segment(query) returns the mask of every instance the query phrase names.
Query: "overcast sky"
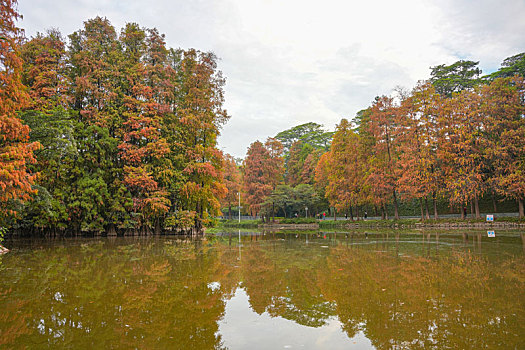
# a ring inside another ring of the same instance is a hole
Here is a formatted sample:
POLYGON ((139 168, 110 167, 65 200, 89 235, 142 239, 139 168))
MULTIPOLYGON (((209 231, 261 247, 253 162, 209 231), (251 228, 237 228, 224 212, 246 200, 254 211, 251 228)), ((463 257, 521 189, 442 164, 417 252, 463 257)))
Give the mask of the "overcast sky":
POLYGON ((293 126, 312 121, 333 130, 342 117, 351 119, 358 110, 368 107, 376 95, 390 94, 396 86, 413 87, 418 80, 428 79, 431 66, 452 63, 462 58, 479 61, 484 74, 496 70, 504 58, 525 51, 525 0, 324 0, 320 1, 298 0, 70 0, 19 0, 19 10, 24 17, 19 23, 29 37, 52 27, 57 28, 66 36, 82 27, 84 21, 97 15, 107 17, 119 32, 126 22, 135 22, 147 28, 155 27, 165 34, 168 47, 195 48, 204 51, 213 51, 220 57, 219 68, 227 78, 225 106, 231 117, 219 139, 219 147, 237 157, 244 157, 248 146, 257 139, 263 140, 293 126))

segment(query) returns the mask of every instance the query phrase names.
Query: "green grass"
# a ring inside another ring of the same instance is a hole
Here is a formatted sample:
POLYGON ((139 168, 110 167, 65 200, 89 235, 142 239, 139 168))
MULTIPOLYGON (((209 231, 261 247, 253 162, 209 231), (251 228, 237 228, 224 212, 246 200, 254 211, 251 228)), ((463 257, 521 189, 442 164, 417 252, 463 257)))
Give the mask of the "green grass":
MULTIPOLYGON (((337 228, 341 228, 351 224, 358 224, 362 227, 390 227, 411 226, 422 224, 422 225, 453 224, 465 224, 486 223, 485 218, 477 219, 470 218, 466 219, 454 218, 445 218, 436 220, 432 219, 421 221, 421 219, 403 219, 397 220, 393 219, 383 220, 361 220, 357 221, 343 220, 318 220, 314 218, 276 218, 275 224, 313 224, 318 223, 320 228, 324 229, 337 228)), ((225 228, 236 228, 243 229, 256 228, 263 224, 262 220, 242 220, 240 223, 236 220, 219 220, 216 226, 206 229, 210 233, 218 232, 225 228)), ((525 219, 520 219, 516 217, 496 217, 495 222, 521 223, 525 223, 525 219)), ((270 220, 270 224, 274 223, 270 220)))
MULTIPOLYGON (((343 227, 349 224, 359 224, 360 226, 375 227, 392 227, 405 225, 406 226, 420 224, 424 225, 447 224, 463 224, 486 223, 486 218, 477 219, 469 218, 470 219, 450 218, 444 218, 436 220, 432 219, 423 221, 420 219, 403 219, 397 220, 393 219, 383 220, 365 220, 355 221, 343 220, 335 221, 323 220, 319 221, 320 228, 328 228, 343 227)), ((496 218, 495 223, 501 222, 516 223, 525 223, 525 219, 520 219, 516 217, 502 217, 500 218, 496 218)))
MULTIPOLYGON (((276 218, 275 222, 279 224, 307 224, 318 223, 319 220, 318 220, 314 218, 276 218)), ((270 219, 270 224, 273 223, 270 219)))
POLYGON ((242 220, 241 219, 240 224, 238 220, 219 220, 217 225, 216 228, 232 227, 237 228, 257 228, 260 223, 261 225, 262 221, 260 220, 242 220))

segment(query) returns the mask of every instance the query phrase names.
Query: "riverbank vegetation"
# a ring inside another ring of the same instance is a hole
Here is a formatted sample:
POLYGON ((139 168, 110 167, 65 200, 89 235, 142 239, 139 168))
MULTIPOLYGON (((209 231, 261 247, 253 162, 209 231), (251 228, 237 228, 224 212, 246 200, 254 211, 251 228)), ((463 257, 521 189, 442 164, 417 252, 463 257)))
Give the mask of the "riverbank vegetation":
POLYGON ((162 33, 130 22, 118 32, 106 18, 98 17, 85 21, 82 28, 65 38, 54 29, 27 39, 17 25, 16 0, 5 0, 1 14, 0 43, 2 48, 0 97, 0 226, 28 234, 145 234, 165 232, 201 232, 204 226, 213 226, 220 212, 231 220, 234 212, 256 216, 267 223, 277 215, 289 220, 330 216, 398 218, 418 212, 423 220, 438 219, 440 213, 460 213, 464 218, 468 207, 474 216, 480 219, 483 206, 495 214, 501 206, 524 217, 525 179, 525 53, 506 58, 498 71, 483 77, 477 62, 463 61, 431 68, 431 79, 420 82, 411 90, 397 88, 393 96, 379 96, 351 120, 342 119, 333 133, 313 122, 292 127, 263 142, 252 142, 244 159, 236 159, 219 151, 216 138, 229 117, 223 106, 225 78, 217 67, 218 59, 213 53, 169 48, 162 33))
POLYGON ((419 82, 411 91, 399 88, 393 96, 378 96, 369 107, 359 112, 353 120, 342 119, 329 141, 321 146, 308 140, 317 140, 326 134, 320 125, 305 124, 279 134, 264 145, 259 142, 252 144, 244 164, 246 203, 250 213, 256 212, 267 218, 277 214, 307 216, 345 215, 351 219, 372 215, 399 220, 403 206, 405 210, 404 215, 420 215, 422 220, 439 219, 439 213, 459 213, 464 219, 469 208, 474 218, 481 219, 481 201, 487 213, 498 213, 497 205, 504 205, 506 211, 519 212, 519 217, 524 218, 525 178, 525 94, 524 71, 525 53, 505 59, 499 71, 484 77, 474 61, 460 61, 452 65, 433 67, 430 81, 419 82), (259 174, 254 180, 253 172, 259 174))

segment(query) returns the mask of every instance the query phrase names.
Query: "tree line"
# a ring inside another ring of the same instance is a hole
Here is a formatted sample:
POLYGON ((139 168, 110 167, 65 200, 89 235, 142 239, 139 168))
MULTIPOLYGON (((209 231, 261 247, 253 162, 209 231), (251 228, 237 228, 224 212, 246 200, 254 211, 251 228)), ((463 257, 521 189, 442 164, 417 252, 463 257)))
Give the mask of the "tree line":
POLYGON ((27 232, 53 233, 80 232, 115 234, 196 230, 212 225, 222 206, 230 214, 241 196, 245 214, 292 217, 314 215, 332 208, 332 214, 343 213, 359 217, 364 208, 374 208, 386 218, 390 206, 398 219, 400 201, 419 201, 422 218, 438 217, 438 201, 446 201, 460 210, 470 204, 479 218, 479 198, 488 197, 517 201, 520 217, 524 217, 525 180, 524 53, 507 58, 498 71, 482 77, 477 62, 463 61, 431 68, 431 78, 408 91, 398 88, 395 95, 378 97, 352 120, 341 120, 334 134, 313 121, 281 132, 263 143, 258 141, 251 145, 244 161, 225 155, 217 147, 217 136, 229 117, 223 106, 225 79, 217 68, 217 57, 209 52, 168 48, 163 34, 130 22, 118 32, 106 18, 98 17, 87 21, 66 39, 54 28, 27 40, 17 24, 16 0, 2 0, 0 33, 0 226, 27 232))
POLYGON ((431 68, 431 78, 427 81, 420 81, 411 91, 398 87, 392 96, 377 96, 369 107, 359 112, 353 120, 342 119, 332 136, 315 123, 304 124, 281 133, 264 144, 256 142, 251 145, 243 164, 245 201, 249 211, 274 216, 276 209, 286 216, 286 203, 300 202, 294 210, 298 212, 310 206, 312 214, 331 207, 334 215, 344 213, 352 218, 362 216, 362 208, 372 208, 384 218, 388 218, 387 206, 393 207, 394 218, 399 219, 399 201, 418 201, 422 220, 439 217, 437 201, 446 201, 464 217, 467 206, 471 206, 476 218, 480 218, 479 199, 492 198, 496 212, 496 198, 517 202, 519 217, 524 218, 525 173, 525 52, 503 60, 500 70, 483 77, 476 61, 459 61, 451 65, 442 65, 431 68), (299 199, 294 189, 305 192, 305 186, 310 186, 308 199, 299 199), (330 137, 323 147, 312 141, 325 135, 330 137))
POLYGON ((15 229, 42 232, 82 232, 114 234, 119 233, 193 229, 199 231, 215 217, 220 207, 219 199, 226 193, 223 178, 223 155, 217 147, 217 135, 229 116, 223 107, 225 79, 217 68, 217 57, 210 52, 167 48, 164 35, 153 29, 144 28, 135 23, 128 23, 118 32, 106 18, 98 17, 89 20, 66 40, 54 29, 27 40, 15 22, 20 16, 16 9, 16 0, 2 0, 1 55, 0 112, 0 224, 15 229))

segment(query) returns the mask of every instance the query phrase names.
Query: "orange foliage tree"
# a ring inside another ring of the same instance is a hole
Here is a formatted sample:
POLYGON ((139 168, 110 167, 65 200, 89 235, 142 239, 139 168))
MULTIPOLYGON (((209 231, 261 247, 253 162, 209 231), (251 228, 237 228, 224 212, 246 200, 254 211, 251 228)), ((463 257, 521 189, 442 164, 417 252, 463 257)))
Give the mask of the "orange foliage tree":
POLYGON ((0 3, 0 106, 0 219, 15 212, 7 206, 11 200, 28 200, 35 191, 31 188, 36 176, 28 171, 27 164, 36 161, 32 152, 39 147, 39 143, 29 142, 29 127, 22 124, 16 114, 17 110, 21 109, 27 101, 27 95, 21 82, 22 61, 19 55, 19 44, 23 37, 22 29, 17 28, 15 23, 20 16, 15 7, 17 0, 5 0, 0 3))
POLYGON ((475 208, 476 217, 480 217, 478 200, 485 190, 486 175, 483 145, 483 122, 480 108, 481 100, 479 94, 474 91, 464 90, 445 101, 441 110, 439 119, 440 127, 440 143, 438 153, 442 163, 445 187, 450 200, 453 204, 465 205, 473 200, 475 208))
POLYGON ((481 110, 483 114, 486 131, 484 154, 490 161, 493 175, 491 184, 502 194, 507 198, 517 200, 520 218, 524 218, 525 180, 525 117, 525 82, 523 77, 515 77, 513 78, 502 78, 494 80, 491 84, 482 87, 481 92, 482 103, 481 110))
MULTIPOLYGON (((344 211, 349 209, 352 217, 352 205, 357 209, 359 205, 364 204, 364 197, 365 163, 362 158, 360 145, 358 136, 352 129, 350 124, 346 119, 342 119, 335 132, 330 151, 323 155, 324 167, 322 164, 318 169, 319 173, 317 178, 319 182, 325 181, 325 189, 326 195, 332 207, 339 211, 344 211)), ((357 215, 359 218, 359 213, 357 210, 357 215)))
POLYGON ((434 219, 438 218, 436 198, 441 186, 437 154, 438 140, 437 117, 441 99, 429 83, 419 83, 413 90, 411 94, 403 99, 399 111, 399 128, 397 132, 397 141, 400 155, 398 165, 401 173, 396 183, 403 199, 419 199, 422 219, 429 218, 428 197, 432 197, 434 209, 434 219), (425 202, 426 214, 422 210, 425 202))
POLYGON ((226 187, 227 191, 226 195, 223 200, 223 205, 226 205, 228 208, 228 216, 231 221, 232 215, 231 208, 233 203, 237 202, 239 192, 241 191, 241 173, 239 168, 233 156, 226 154, 224 158, 224 183, 226 187))
POLYGON ((249 148, 244 163, 244 185, 245 201, 248 205, 252 214, 258 213, 265 198, 271 194, 271 193, 282 180, 284 170, 283 147, 281 143, 275 139, 269 138, 264 145, 259 141, 252 143, 249 148))
POLYGON ((381 96, 377 98, 370 109, 368 120, 363 129, 372 137, 374 141, 370 150, 369 163, 369 173, 367 181, 375 197, 380 198, 384 208, 386 198, 393 198, 394 206, 394 215, 397 220, 399 217, 398 211, 397 190, 396 185, 399 174, 396 170, 398 169, 398 153, 396 149, 397 117, 398 109, 395 105, 392 97, 381 96))

